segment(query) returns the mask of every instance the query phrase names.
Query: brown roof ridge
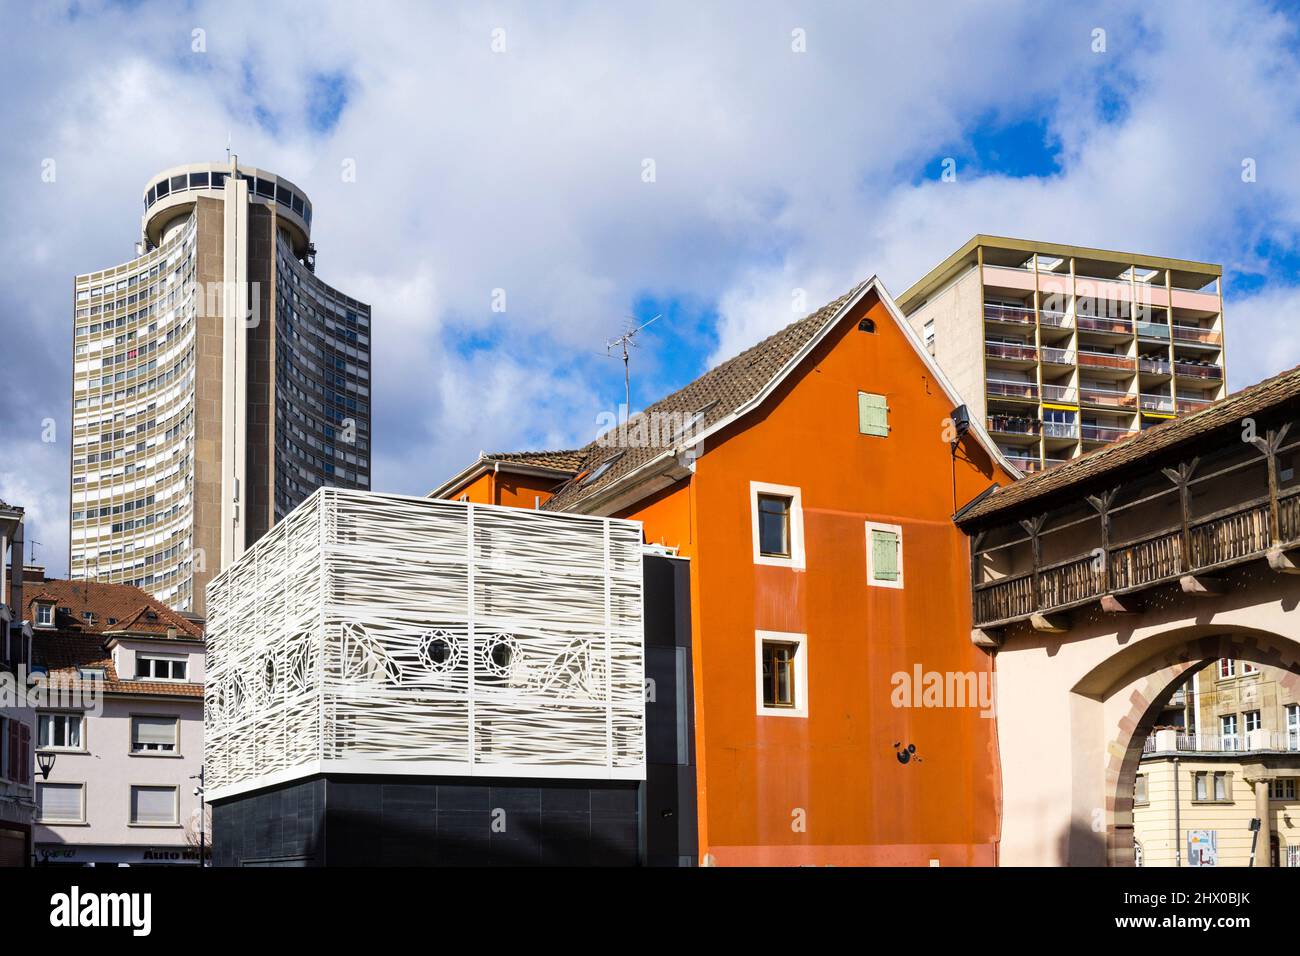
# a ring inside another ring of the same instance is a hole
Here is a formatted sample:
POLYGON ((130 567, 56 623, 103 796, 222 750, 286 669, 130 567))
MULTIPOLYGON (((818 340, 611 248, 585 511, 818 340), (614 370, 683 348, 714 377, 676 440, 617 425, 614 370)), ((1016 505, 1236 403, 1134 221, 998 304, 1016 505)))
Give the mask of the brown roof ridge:
POLYGON ((580 482, 575 478, 569 480, 541 507, 545 510, 563 510, 586 498, 592 493, 632 472, 667 450, 666 446, 631 447, 617 438, 638 418, 673 413, 685 416, 707 408, 701 428, 706 429, 729 416, 759 395, 822 330, 839 315, 844 306, 878 280, 873 276, 855 284, 849 291, 709 369, 683 386, 654 402, 624 422, 604 431, 582 449, 584 455, 580 472, 590 472, 598 463, 618 457, 618 462, 593 481, 580 482))
POLYGON ((1089 482, 1138 463, 1142 459, 1168 452, 1194 439, 1300 398, 1300 364, 1292 368, 1230 394, 1197 411, 1180 416, 1052 468, 997 489, 960 516, 958 524, 965 526, 998 513, 1023 506, 1081 482, 1089 482))

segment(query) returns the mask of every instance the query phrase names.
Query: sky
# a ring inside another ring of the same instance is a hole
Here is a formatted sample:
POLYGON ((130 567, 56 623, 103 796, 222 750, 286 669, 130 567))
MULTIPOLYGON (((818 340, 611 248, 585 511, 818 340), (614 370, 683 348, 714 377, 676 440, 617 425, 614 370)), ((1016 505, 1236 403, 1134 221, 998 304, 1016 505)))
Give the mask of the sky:
POLYGON ((81 2, 0 5, 0 499, 25 507, 37 558, 52 575, 66 574, 73 276, 128 261, 139 234, 142 192, 153 173, 180 163, 223 160, 228 142, 244 163, 283 174, 312 198, 318 276, 373 308, 374 488, 420 495, 470 463, 480 451, 570 447, 590 440, 623 400, 623 369, 605 343, 657 314, 632 355, 632 405, 638 409, 874 274, 896 295, 978 232, 1221 263, 1225 271, 1228 373, 1233 390, 1300 363, 1300 10, 1266 2, 1100 3, 557 3, 221 3, 81 2))

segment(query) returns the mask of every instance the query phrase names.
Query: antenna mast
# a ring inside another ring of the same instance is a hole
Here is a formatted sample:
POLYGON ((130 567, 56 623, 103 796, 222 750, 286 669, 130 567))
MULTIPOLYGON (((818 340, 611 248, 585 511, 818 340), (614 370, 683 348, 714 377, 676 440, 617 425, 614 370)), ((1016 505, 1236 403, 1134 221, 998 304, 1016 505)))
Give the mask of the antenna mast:
POLYGON ((625 403, 626 414, 630 419, 630 358, 629 349, 638 347, 635 338, 639 333, 662 317, 662 313, 657 315, 639 326, 631 327, 632 322, 636 321, 634 317, 629 317, 629 329, 622 335, 606 343, 607 355, 611 356, 615 348, 621 348, 621 356, 625 369, 625 403))

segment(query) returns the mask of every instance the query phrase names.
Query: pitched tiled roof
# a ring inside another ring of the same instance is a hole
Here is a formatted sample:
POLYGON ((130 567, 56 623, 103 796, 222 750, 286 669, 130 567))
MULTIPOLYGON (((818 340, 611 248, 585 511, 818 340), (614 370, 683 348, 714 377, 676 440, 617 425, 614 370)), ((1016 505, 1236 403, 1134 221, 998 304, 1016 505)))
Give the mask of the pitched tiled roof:
POLYGON ((586 453, 581 449, 572 449, 570 450, 511 452, 507 453, 483 453, 482 459, 488 461, 508 462, 575 473, 579 470, 586 453))
POLYGON ((24 618, 35 620, 33 605, 38 601, 56 604, 56 628, 109 636, 124 632, 161 637, 167 637, 170 628, 175 628, 177 638, 202 639, 202 629, 194 622, 163 604, 139 588, 130 585, 53 579, 24 583, 24 618), (90 612, 94 618, 87 619, 84 612, 90 612))
POLYGON ((66 631, 45 632, 39 630, 33 640, 39 663, 44 663, 49 672, 50 687, 75 688, 85 683, 78 677, 81 668, 101 668, 106 674, 100 689, 106 693, 192 697, 201 699, 203 695, 203 684, 195 682, 180 682, 125 680, 118 675, 112 657, 105 648, 104 639, 97 634, 79 634, 66 631))
POLYGON ((1151 459, 1176 451, 1180 447, 1219 429, 1240 426, 1241 419, 1262 414, 1290 402, 1300 401, 1300 365, 1293 369, 1241 390, 1196 412, 1184 415, 1065 463, 998 489, 960 515, 957 522, 963 526, 980 523, 993 516, 1034 502, 1076 485, 1093 482, 1105 477, 1115 481, 1123 480, 1125 468, 1149 464, 1151 459))
POLYGON ((102 668, 106 674, 101 689, 106 693, 176 696, 202 698, 202 683, 147 681, 121 678, 116 671, 107 645, 117 637, 137 636, 149 639, 201 641, 204 633, 199 625, 135 586, 95 582, 50 579, 24 582, 25 618, 35 621, 34 604, 39 601, 56 604, 55 627, 33 627, 33 655, 36 663, 47 667, 51 687, 76 687, 82 683, 78 676, 81 668, 102 668), (90 612, 94 618, 87 619, 84 612, 90 612))
MULTIPOLYGON (((691 414, 704 408, 703 420, 697 427, 702 431, 725 419, 761 392, 786 365, 868 284, 869 279, 832 302, 781 330, 731 359, 715 367, 682 388, 648 407, 639 415, 646 416, 654 433, 662 434, 658 421, 685 421, 691 414)), ((578 474, 541 506, 547 510, 567 510, 662 454, 668 448, 661 443, 644 448, 619 440, 619 427, 608 431, 582 449, 578 474), (583 480, 603 462, 616 457, 610 467, 593 480, 583 480)), ((637 415, 623 427, 629 432, 636 430, 637 415)))

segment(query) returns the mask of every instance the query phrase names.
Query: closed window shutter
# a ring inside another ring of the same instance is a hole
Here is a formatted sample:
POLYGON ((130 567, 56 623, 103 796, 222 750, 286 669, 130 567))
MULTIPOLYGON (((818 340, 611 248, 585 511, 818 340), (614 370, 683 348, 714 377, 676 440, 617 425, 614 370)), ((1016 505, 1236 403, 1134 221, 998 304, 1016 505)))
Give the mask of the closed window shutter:
POLYGON ((137 749, 173 749, 176 742, 176 717, 155 717, 134 717, 134 744, 137 749))
POLYGON ((20 758, 18 783, 25 785, 30 785, 32 781, 32 767, 33 759, 31 745, 31 729, 23 723, 20 727, 20 758))
POLYGON ((82 798, 82 790, 80 785, 57 784, 40 784, 37 789, 37 819, 49 821, 71 821, 80 822, 82 814, 81 802, 82 798))
POLYGON ((18 769, 20 765, 19 760, 19 728, 21 724, 16 720, 10 718, 7 722, 8 726, 8 766, 3 768, 8 779, 16 781, 20 779, 18 769))
POLYGON ((164 787, 133 787, 131 793, 132 822, 149 824, 170 823, 176 822, 176 792, 174 788, 164 787))
POLYGON ((876 394, 858 392, 859 416, 859 428, 861 434, 885 437, 889 435, 888 414, 888 408, 885 396, 876 394))
POLYGON ((898 551, 898 537, 896 533, 872 529, 872 559, 873 575, 876 580, 895 581, 899 580, 898 551))

